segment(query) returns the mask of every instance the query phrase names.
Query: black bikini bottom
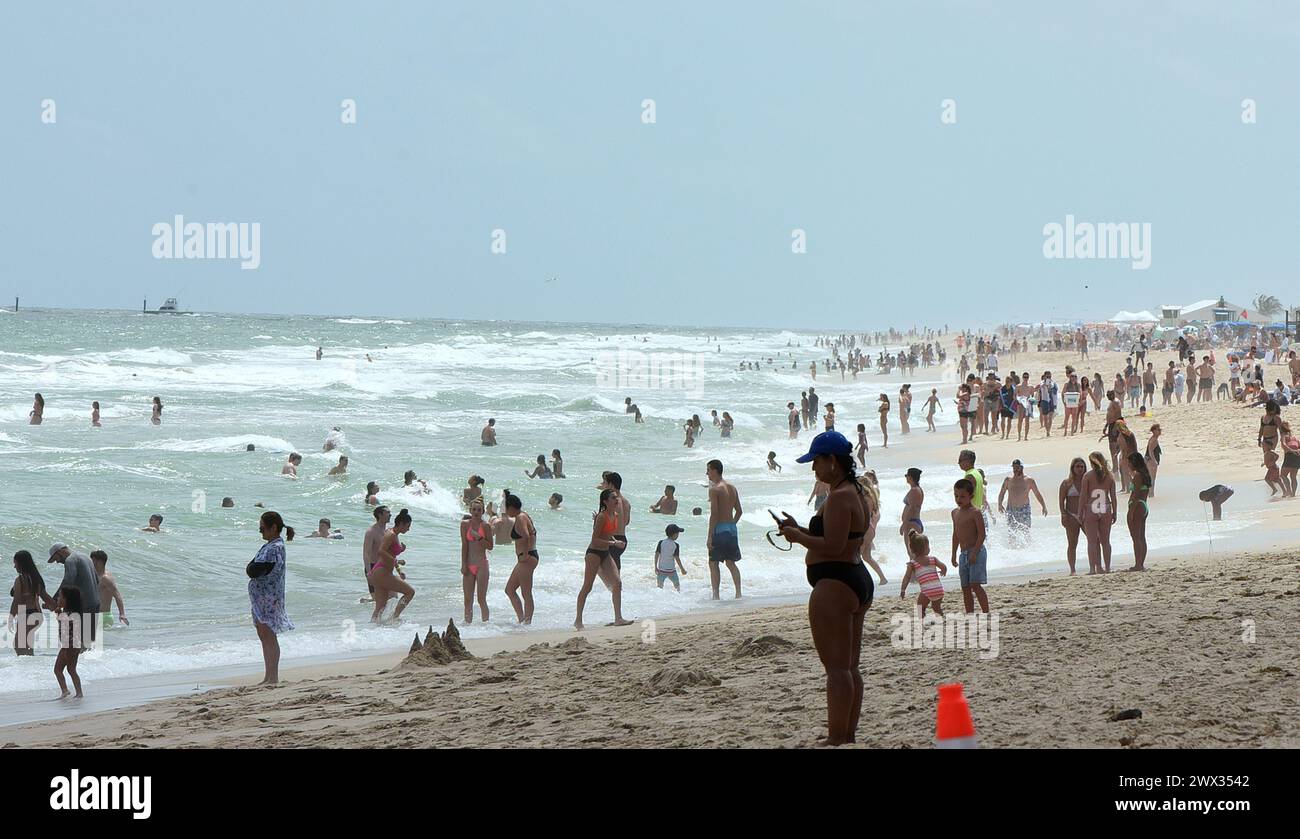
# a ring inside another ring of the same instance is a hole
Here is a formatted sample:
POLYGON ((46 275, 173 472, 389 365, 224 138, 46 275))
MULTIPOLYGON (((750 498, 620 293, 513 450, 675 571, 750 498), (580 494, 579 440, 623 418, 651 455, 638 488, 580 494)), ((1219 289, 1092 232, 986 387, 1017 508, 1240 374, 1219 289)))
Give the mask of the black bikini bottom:
POLYGON ((815 588, 818 581, 825 579, 837 580, 849 586, 857 596, 861 606, 865 607, 871 604, 874 592, 874 584, 865 564, 861 562, 849 563, 834 561, 826 561, 807 566, 806 574, 809 584, 815 588))

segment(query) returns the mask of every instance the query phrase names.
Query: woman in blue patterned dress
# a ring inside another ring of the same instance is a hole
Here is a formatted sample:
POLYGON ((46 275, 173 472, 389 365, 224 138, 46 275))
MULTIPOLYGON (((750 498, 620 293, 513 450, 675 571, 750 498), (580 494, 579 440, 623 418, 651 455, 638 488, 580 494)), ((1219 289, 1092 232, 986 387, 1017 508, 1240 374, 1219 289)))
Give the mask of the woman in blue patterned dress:
POLYGON ((286 557, 284 541, 281 535, 284 531, 292 540, 293 529, 286 526, 278 512, 267 511, 260 517, 259 528, 265 543, 245 569, 250 580, 248 586, 253 622, 262 645, 265 665, 265 676, 261 684, 270 684, 279 682, 278 670, 280 651, 277 637, 279 633, 295 629, 286 612, 286 557))

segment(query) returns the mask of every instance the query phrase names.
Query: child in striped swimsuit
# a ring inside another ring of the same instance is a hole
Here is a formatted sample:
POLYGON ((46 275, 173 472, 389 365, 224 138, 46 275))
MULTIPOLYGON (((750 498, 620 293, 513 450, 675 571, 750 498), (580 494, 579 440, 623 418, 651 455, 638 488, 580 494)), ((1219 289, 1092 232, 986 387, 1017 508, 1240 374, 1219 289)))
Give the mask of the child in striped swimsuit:
POLYGON ((936 615, 943 616, 940 602, 944 594, 944 589, 940 580, 940 574, 946 575, 947 569, 944 563, 929 555, 930 545, 928 538, 916 530, 909 530, 907 538, 907 542, 910 555, 907 570, 901 583, 900 598, 905 598, 908 584, 914 578, 920 587, 917 603, 923 618, 928 607, 933 606, 936 615))

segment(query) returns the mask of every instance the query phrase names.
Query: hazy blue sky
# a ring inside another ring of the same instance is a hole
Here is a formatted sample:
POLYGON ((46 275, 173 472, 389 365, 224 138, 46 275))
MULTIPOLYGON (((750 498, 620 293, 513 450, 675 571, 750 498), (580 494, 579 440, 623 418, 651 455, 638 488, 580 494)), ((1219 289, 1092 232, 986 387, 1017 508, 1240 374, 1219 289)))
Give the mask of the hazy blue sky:
POLYGON ((897 324, 1087 317, 1223 295, 1242 303, 1261 290, 1299 304, 1295 250, 1300 213, 1300 4, 1281 2, 846 2, 246 3, 7 3, 0 19, 0 293, 35 306, 131 307, 177 295, 186 309, 848 328, 897 324), (261 268, 242 271, 236 261, 154 260, 152 227, 179 212, 189 221, 261 223, 261 268), (1045 260, 1042 227, 1069 214, 1083 221, 1151 223, 1152 267, 1135 272, 1125 260, 1045 260), (357 100, 357 125, 341 124, 341 99, 357 100), (807 230, 807 254, 791 254, 791 229, 807 230), (941 124, 941 100, 956 99, 957 124, 941 124), (507 254, 490 253, 492 229, 507 231, 507 254), (1242 124, 1241 100, 1257 100, 1258 123, 1242 124), (56 100, 57 124, 41 123, 41 100, 56 100), (657 123, 642 124, 641 101, 655 99, 657 123))

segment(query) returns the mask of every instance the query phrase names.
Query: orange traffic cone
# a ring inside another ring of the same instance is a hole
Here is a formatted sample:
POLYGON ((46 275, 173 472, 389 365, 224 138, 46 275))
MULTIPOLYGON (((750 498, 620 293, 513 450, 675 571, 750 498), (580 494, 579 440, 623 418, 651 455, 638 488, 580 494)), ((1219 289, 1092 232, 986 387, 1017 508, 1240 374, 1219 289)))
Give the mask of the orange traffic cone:
POLYGON ((938 699, 935 748, 960 749, 978 748, 974 725, 961 683, 939 685, 938 690, 938 699))

